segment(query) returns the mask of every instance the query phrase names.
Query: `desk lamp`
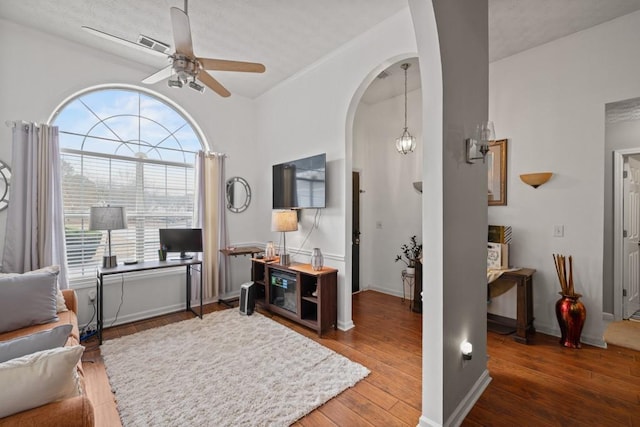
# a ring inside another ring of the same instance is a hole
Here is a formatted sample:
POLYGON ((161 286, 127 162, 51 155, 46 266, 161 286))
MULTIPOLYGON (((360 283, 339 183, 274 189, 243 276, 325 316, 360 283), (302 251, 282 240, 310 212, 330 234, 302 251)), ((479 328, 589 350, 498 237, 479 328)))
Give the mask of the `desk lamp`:
POLYGON ((125 207, 103 206, 105 207, 90 207, 90 217, 89 230, 108 230, 108 255, 103 256, 102 268, 112 268, 117 266, 116 256, 112 255, 111 244, 111 230, 125 229, 127 228, 125 207))

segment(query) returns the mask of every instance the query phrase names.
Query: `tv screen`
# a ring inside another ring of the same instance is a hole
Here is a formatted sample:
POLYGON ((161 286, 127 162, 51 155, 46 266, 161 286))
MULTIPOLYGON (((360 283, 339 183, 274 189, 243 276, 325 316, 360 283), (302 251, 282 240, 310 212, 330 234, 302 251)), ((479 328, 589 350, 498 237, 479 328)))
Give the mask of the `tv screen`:
POLYGON ((187 255, 187 252, 202 252, 202 229, 198 228, 194 229, 179 229, 159 229, 160 244, 162 249, 164 249, 168 252, 180 252, 180 258, 185 259, 189 259, 193 257, 187 255))
POLYGON ((273 168, 273 209, 308 208, 325 208, 326 170, 326 153, 274 165, 273 168))

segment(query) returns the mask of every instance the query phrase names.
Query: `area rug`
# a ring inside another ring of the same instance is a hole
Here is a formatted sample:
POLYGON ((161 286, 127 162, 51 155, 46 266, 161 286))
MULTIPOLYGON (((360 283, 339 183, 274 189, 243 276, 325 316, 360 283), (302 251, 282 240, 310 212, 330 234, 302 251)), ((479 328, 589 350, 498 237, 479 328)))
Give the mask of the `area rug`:
POLYGON ((605 343, 640 351, 640 322, 634 322, 626 320, 609 323, 604 335, 605 343))
POLYGON ((248 316, 241 315, 237 310, 226 310, 205 315, 203 319, 195 318, 104 342, 101 349, 110 383, 114 392, 123 426, 287 426, 370 374, 368 369, 258 313, 248 316))

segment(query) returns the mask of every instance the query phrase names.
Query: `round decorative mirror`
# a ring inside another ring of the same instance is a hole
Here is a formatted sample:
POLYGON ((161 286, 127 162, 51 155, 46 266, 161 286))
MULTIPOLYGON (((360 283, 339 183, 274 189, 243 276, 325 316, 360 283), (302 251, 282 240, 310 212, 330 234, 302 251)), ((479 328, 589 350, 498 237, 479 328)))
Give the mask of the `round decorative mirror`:
POLYGON ((1 211, 8 207, 9 199, 9 190, 11 175, 11 171, 8 165, 1 160, 0 161, 0 211, 1 211))
POLYGON ((226 189, 227 207, 231 212, 238 213, 245 211, 249 206, 251 199, 251 190, 247 181, 241 177, 232 177, 227 180, 226 185, 226 189))

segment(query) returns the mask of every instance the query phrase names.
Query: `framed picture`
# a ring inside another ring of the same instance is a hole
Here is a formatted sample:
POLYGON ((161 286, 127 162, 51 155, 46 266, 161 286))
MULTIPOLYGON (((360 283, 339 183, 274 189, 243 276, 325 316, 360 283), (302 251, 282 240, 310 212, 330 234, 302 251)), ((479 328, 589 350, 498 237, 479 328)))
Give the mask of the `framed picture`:
POLYGON ((488 206, 496 206, 507 205, 507 189, 506 185, 507 163, 507 139, 490 142, 489 147, 489 152, 487 153, 488 175, 488 206))

